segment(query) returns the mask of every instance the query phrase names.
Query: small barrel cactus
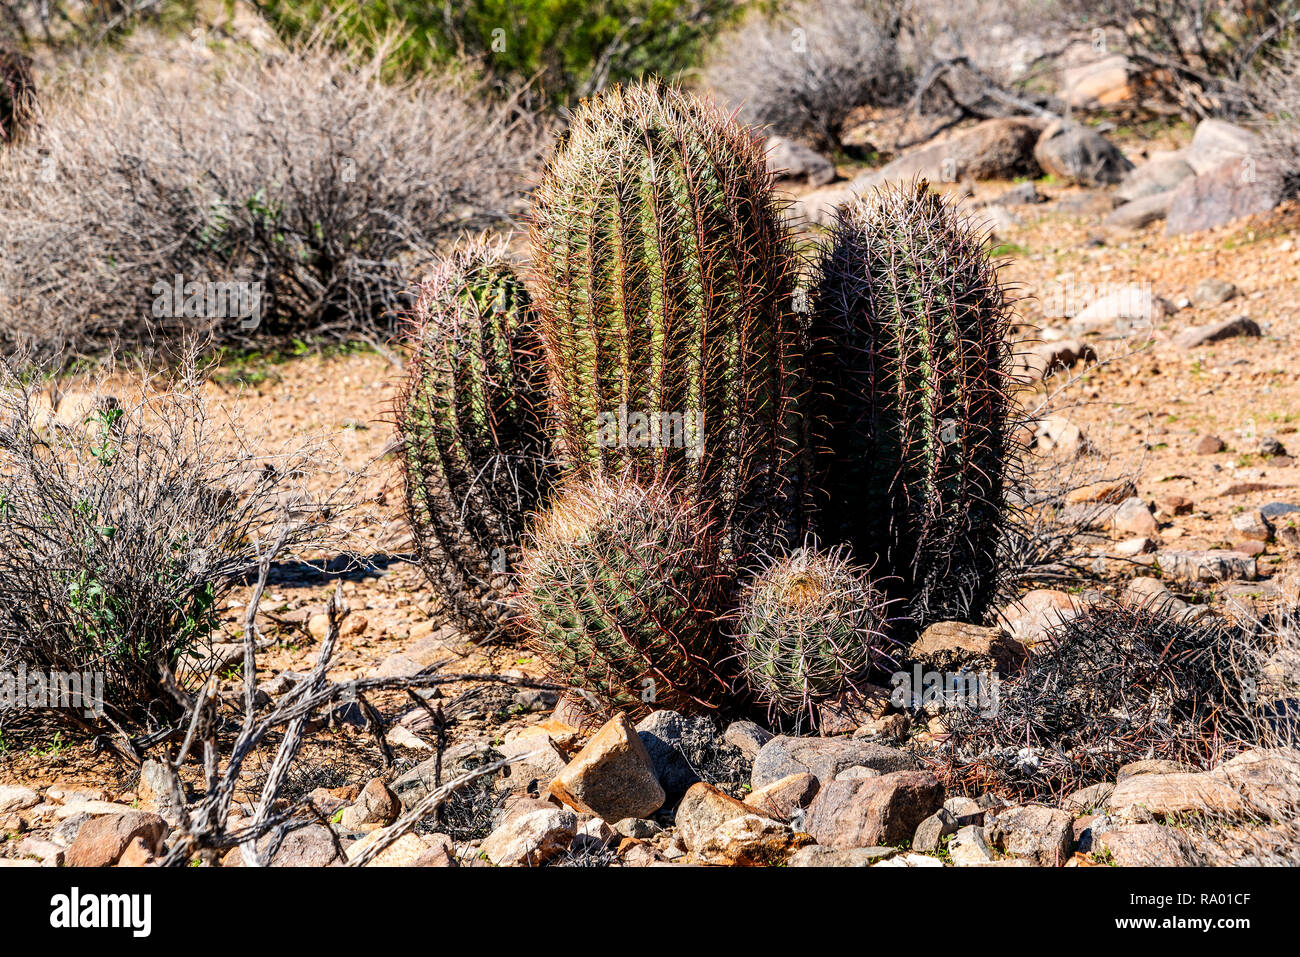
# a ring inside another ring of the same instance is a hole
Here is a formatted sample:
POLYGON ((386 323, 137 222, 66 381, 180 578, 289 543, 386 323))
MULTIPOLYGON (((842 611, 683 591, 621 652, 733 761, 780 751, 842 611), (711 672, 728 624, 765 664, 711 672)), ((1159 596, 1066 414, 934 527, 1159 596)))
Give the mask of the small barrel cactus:
POLYGON ((823 403, 812 426, 823 467, 821 485, 838 525, 822 528, 825 539, 850 543, 859 560, 872 561, 881 581, 894 584, 918 626, 948 618, 979 620, 996 590, 996 555, 1005 520, 1004 489, 1008 461, 1007 410, 1009 302, 980 230, 923 182, 884 188, 845 207, 820 258, 812 305, 809 364, 823 403))
POLYGON ((519 575, 525 621, 538 650, 560 680, 596 697, 602 705, 642 712, 662 708, 685 710, 714 709, 724 702, 729 689, 716 664, 723 656, 717 617, 716 535, 713 528, 666 486, 598 479, 571 485, 537 521, 519 575))
POLYGON ((436 267, 422 285, 415 312, 414 349, 404 392, 399 398, 395 419, 403 446, 407 513, 422 564, 457 624, 479 639, 491 638, 512 612, 512 572, 518 557, 525 515, 542 504, 549 481, 543 415, 546 392, 529 296, 505 258, 505 244, 479 240, 460 245, 436 267))
POLYGON ((749 542, 767 543, 797 511, 803 461, 796 401, 800 389, 798 331, 792 304, 795 262, 758 139, 714 107, 681 90, 650 84, 610 90, 582 105, 535 192, 532 219, 534 282, 558 420, 557 448, 572 472, 583 478, 620 478, 629 467, 641 482, 668 481, 719 521, 724 550, 739 555, 749 542))
POLYGON ((821 550, 805 546, 770 563, 745 589, 740 607, 739 654, 748 684, 756 700, 775 712, 795 716, 809 713, 814 702, 850 690, 883 655, 886 644, 886 598, 868 580, 864 571, 849 563, 843 549, 821 550))
POLYGON ((36 93, 30 63, 22 54, 0 43, 0 145, 16 141, 31 123, 35 116, 36 93))

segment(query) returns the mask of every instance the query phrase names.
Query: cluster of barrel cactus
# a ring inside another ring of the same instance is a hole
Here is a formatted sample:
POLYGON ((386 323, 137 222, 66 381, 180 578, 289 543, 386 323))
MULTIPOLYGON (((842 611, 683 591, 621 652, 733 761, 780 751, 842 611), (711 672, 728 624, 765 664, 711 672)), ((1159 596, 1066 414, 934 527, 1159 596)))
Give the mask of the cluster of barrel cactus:
POLYGON ((30 63, 25 56, 0 41, 0 146, 17 140, 34 120, 36 107, 36 93, 30 63))
POLYGON ((812 714, 816 700, 848 691, 875 666, 892 630, 916 628, 940 616, 979 619, 989 602, 1003 505, 1007 301, 980 233, 922 182, 851 202, 811 264, 803 296, 796 296, 803 264, 775 197, 760 138, 705 102, 674 88, 649 83, 604 94, 583 103, 535 189, 524 281, 508 263, 504 247, 471 242, 448 255, 421 290, 411 371, 397 420, 405 448, 408 511, 420 552, 449 611, 483 639, 509 628, 530 637, 560 679, 609 706, 628 708, 744 709, 756 704, 780 714, 812 714))

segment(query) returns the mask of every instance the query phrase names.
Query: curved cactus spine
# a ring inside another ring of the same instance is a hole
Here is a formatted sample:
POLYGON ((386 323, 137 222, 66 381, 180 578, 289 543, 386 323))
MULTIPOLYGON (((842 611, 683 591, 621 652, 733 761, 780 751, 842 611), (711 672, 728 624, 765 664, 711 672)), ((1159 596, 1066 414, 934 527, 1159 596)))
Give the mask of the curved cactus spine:
POLYGON ((536 522, 519 574, 524 619, 539 652, 559 677, 608 706, 642 712, 658 708, 717 708, 725 699, 729 686, 716 670, 722 647, 715 612, 719 591, 715 528, 665 486, 599 479, 570 486, 536 522))
POLYGON ((814 427, 825 466, 823 488, 842 524, 822 531, 828 538, 850 542, 860 560, 877 559, 876 571, 894 578, 918 625, 942 618, 978 619, 992 598, 996 583, 996 552, 1004 518, 1004 480, 1008 457, 1006 431, 1009 303, 981 232, 923 182, 880 189, 868 200, 857 200, 844 210, 821 257, 814 293, 810 365, 825 390, 825 404, 814 427))
POLYGON ((490 638, 513 612, 510 596, 525 515, 542 504, 550 479, 542 417, 546 391, 529 295, 505 259, 505 244, 477 240, 457 247, 422 284, 415 312, 415 350, 395 418, 403 447, 407 513, 422 564, 458 625, 480 638, 490 638))
POLYGON ((557 413, 560 455, 579 478, 618 477, 629 467, 642 482, 669 481, 718 520, 725 548, 733 554, 779 529, 799 496, 800 432, 794 405, 798 387, 798 332, 792 308, 794 261, 789 236, 774 199, 762 148, 752 134, 709 105, 676 89, 647 85, 609 91, 583 104, 534 195, 531 236, 534 250, 535 289, 557 413))
POLYGON ((820 550, 806 546, 772 562, 745 587, 740 609, 739 654, 748 684, 756 699, 774 712, 811 717, 814 702, 850 690, 885 653, 887 602, 883 593, 870 583, 864 570, 850 564, 843 549, 820 550))
POLYGON ((36 91, 29 60, 17 51, 0 44, 0 145, 16 141, 35 118, 36 91))

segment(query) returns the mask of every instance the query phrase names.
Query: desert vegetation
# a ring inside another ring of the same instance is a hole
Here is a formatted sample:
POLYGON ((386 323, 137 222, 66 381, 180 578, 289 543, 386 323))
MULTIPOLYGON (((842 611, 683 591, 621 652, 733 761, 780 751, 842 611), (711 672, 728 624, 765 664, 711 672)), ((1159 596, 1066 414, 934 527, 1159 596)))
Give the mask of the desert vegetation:
POLYGON ((1295 140, 1297 11, 1253 2, 730 2, 486 3, 32 4, 0 3, 0 745, 0 863, 195 866, 732 866, 1219 865, 1295 863, 1300 754, 1294 741, 1300 501, 1292 458, 1300 161, 1295 140))

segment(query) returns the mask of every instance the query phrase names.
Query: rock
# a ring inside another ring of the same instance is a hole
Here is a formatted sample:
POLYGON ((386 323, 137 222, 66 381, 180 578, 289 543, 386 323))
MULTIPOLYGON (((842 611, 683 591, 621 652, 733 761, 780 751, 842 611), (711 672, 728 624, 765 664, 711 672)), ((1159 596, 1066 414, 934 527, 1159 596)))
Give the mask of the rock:
POLYGON ((988 237, 995 239, 1005 239, 1009 237, 1012 231, 1022 223, 1021 218, 1005 207, 994 204, 988 204, 972 214, 972 218, 977 228, 985 232, 988 237))
POLYGON ((1277 519, 1300 513, 1300 507, 1294 504, 1279 502, 1275 502, 1264 505, 1260 510, 1261 516, 1267 521, 1272 522, 1277 519))
POLYGON ((1106 782, 1100 782, 1076 790, 1066 797, 1063 802, 1063 808, 1068 811, 1082 812, 1105 806, 1107 801, 1114 790, 1116 785, 1106 782))
POLYGON ((786 866, 793 867, 868 867, 897 853, 897 849, 890 847, 844 848, 840 849, 825 847, 818 845, 809 845, 798 850, 790 858, 786 866))
POLYGON ((985 811, 975 800, 965 796, 955 796, 946 799, 943 806, 945 810, 952 814, 959 827, 971 824, 978 824, 982 825, 985 811))
MULTIPOLYGON (((784 211, 785 217, 790 224, 797 228, 812 226, 828 226, 835 222, 838 209, 858 196, 856 181, 852 184, 827 186, 793 198, 784 211)), ((864 189, 870 188, 864 184, 864 189)))
POLYGON ((1272 538, 1273 530, 1270 524, 1259 509, 1250 509, 1233 515, 1231 520, 1234 542, 1248 541, 1267 542, 1272 538))
POLYGON ((1124 178, 1116 194, 1120 198, 1128 203, 1152 196, 1171 192, 1186 179, 1195 175, 1195 171, 1185 160, 1178 156, 1173 156, 1150 161, 1130 171, 1124 178))
POLYGON ((742 817, 727 821, 718 826, 698 847, 695 855, 703 863, 745 866, 770 866, 784 863, 797 850, 812 843, 812 839, 806 834, 797 833, 785 824, 752 813, 742 817))
POLYGON ((1043 640, 1049 631, 1082 613, 1085 607, 1074 597, 1063 591, 1051 589, 1033 589, 1018 600, 999 610, 998 618, 1011 635, 1028 648, 1043 640))
MULTIPOLYGON (((1080 363, 1096 362, 1098 357, 1092 346, 1075 339, 1066 338, 1050 342, 1036 344, 1016 353, 1014 357, 1012 374, 1020 381, 1028 383, 1045 380, 1060 371, 1068 371, 1080 363)), ((1066 421, 1061 417, 1049 417, 1039 421, 1037 430, 1040 434, 1042 423, 1054 418, 1066 421)))
POLYGON ((28 809, 35 806, 41 802, 40 795, 33 789, 17 785, 0 785, 0 813, 9 813, 28 809))
POLYGON ((142 837, 136 837, 130 843, 119 859, 117 867, 144 867, 153 866, 156 862, 156 858, 148 843, 142 837))
POLYGON ((688 789, 676 810, 675 825, 678 833, 687 849, 693 851, 702 846, 704 842, 719 826, 727 821, 753 814, 753 808, 727 795, 711 785, 701 782, 688 789))
POLYGON ((1062 866, 1068 858, 1073 841, 1072 816, 1066 811, 1039 806, 1019 806, 997 811, 985 824, 986 834, 995 848, 1015 857, 1028 859, 1042 866, 1062 866))
POLYGON ((836 179, 836 168, 830 160, 801 143, 784 137, 773 135, 767 138, 766 145, 767 165, 775 174, 776 180, 802 180, 810 186, 823 186, 836 179))
POLYGON ((1215 169, 1187 180, 1174 191, 1166 222, 1166 233, 1171 236, 1210 229, 1243 217, 1268 212, 1289 197, 1285 176, 1273 163, 1233 160, 1215 169))
POLYGON ((1034 182, 1025 182, 1012 187, 1004 192, 995 200, 995 204, 1007 206, 1040 204, 1046 202, 1048 198, 1039 193, 1034 182))
POLYGON ((948 849, 951 860, 956 866, 977 866, 994 860, 995 856, 986 839, 983 827, 976 825, 968 825, 960 828, 948 843, 948 849))
POLYGON ((1187 839, 1173 829, 1152 823, 1137 823, 1111 827, 1100 833, 1094 828, 1090 851, 1093 855, 1118 866, 1173 867, 1189 865, 1190 848, 1187 839))
POLYGON ((17 849, 19 857, 38 859, 44 866, 57 867, 63 866, 65 859, 65 849, 57 844, 31 836, 26 836, 19 843, 17 849))
POLYGON ((501 866, 539 866, 567 849, 577 833, 577 816, 567 809, 540 809, 523 814, 502 824, 485 839, 479 850, 494 864, 501 866))
POLYGON ((1257 576, 1257 564, 1255 558, 1239 552, 1222 550, 1190 551, 1176 551, 1162 550, 1156 554, 1156 560, 1163 574, 1171 578, 1191 581, 1212 582, 1240 579, 1253 581, 1257 576))
POLYGON ((891 690, 860 681, 855 689, 818 702, 818 729, 822 735, 828 736, 852 733, 865 723, 883 716, 891 707, 891 690))
POLYGON ((376 825, 385 826, 395 821, 401 810, 401 802, 389 789, 381 778, 373 778, 367 784, 358 797, 357 802, 344 809, 340 821, 343 828, 350 831, 360 830, 364 825, 376 825))
POLYGON ((1112 503, 1117 505, 1136 494, 1136 488, 1131 480, 1125 479, 1105 480, 1072 489, 1066 495, 1066 504, 1112 503))
POLYGON ((1185 161, 1197 175, 1207 174, 1231 162, 1239 162, 1247 158, 1260 156, 1264 151, 1264 143, 1257 134, 1237 125, 1219 119, 1207 119, 1198 124, 1191 145, 1181 153, 1185 161))
POLYGON ((92 815, 85 813, 78 813, 61 821, 50 833, 50 841, 65 848, 70 847, 81 827, 88 821, 92 819, 92 815))
POLYGON ((952 813, 942 807, 919 824, 912 840, 912 849, 922 853, 932 853, 938 851, 944 837, 957 832, 958 826, 956 818, 952 813))
POLYGON ((1235 789, 1224 780, 1209 773, 1142 774, 1119 780, 1106 805, 1111 814, 1130 815, 1139 808, 1159 818, 1188 814, 1206 813, 1234 815, 1244 811, 1244 803, 1235 789))
POLYGON ((1112 525, 1115 530, 1127 534, 1151 537, 1158 533, 1158 526, 1147 503, 1139 497, 1133 496, 1120 503, 1112 518, 1112 525))
POLYGON ((329 627, 329 618, 327 614, 323 613, 318 613, 310 617, 307 623, 307 628, 310 635, 318 641, 322 640, 326 637, 329 627))
POLYGON ((157 814, 143 811, 129 811, 124 813, 106 814, 92 817, 82 825, 67 852, 66 861, 69 867, 106 867, 116 864, 133 840, 140 837, 153 854, 159 852, 169 829, 165 820, 157 814))
POLYGON ((1195 447, 1196 454, 1217 454, 1223 452, 1227 446, 1219 436, 1209 435, 1204 435, 1198 441, 1195 447))
POLYGON ((629 817, 645 817, 662 807, 666 796, 644 744, 626 715, 620 713, 606 723, 549 785, 548 791, 563 803, 579 811, 594 814, 608 821, 615 821, 629 817))
POLYGON ((811 803, 820 787, 820 783, 814 775, 804 772, 789 775, 762 788, 754 791, 745 797, 744 803, 762 815, 780 821, 789 821, 796 810, 807 808, 811 803))
POLYGON ((669 801, 678 799, 692 785, 700 780, 699 775, 687 760, 682 751, 682 741, 685 730, 685 719, 676 711, 660 710, 650 714, 637 724, 636 730, 649 756, 659 783, 663 788, 669 801))
POLYGON ((1034 148, 1033 154, 1043 171, 1065 181, 1093 187, 1118 184, 1134 166, 1120 150, 1098 133, 1081 125, 1057 120, 1044 129, 1034 148))
POLYGON ((874 778, 824 782, 806 817, 807 831, 822 845, 833 847, 864 847, 901 843, 911 839, 920 823, 943 806, 944 788, 932 774, 919 771, 896 771, 874 778))
POLYGON ((838 772, 835 777, 836 781, 845 780, 853 780, 867 778, 875 778, 881 776, 881 772, 871 768, 856 765, 838 772))
POLYGON ((1193 302, 1200 306, 1213 306, 1222 304, 1229 301, 1237 296, 1239 290, 1233 283, 1213 277, 1206 277, 1199 282, 1192 296, 1193 302))
MULTIPOLYGON (((409 833, 400 837, 371 860, 365 867, 412 867, 432 849, 421 838, 414 834, 409 833)), ((383 830, 375 830, 347 848, 346 853, 348 862, 356 860, 384 834, 383 830)))
POLYGON ((1136 330, 1150 330, 1160 323, 1169 311, 1165 302, 1154 294, 1148 286, 1137 282, 1111 291, 1094 300, 1072 317, 1069 326, 1071 334, 1077 336, 1102 333, 1127 335, 1136 330))
POLYGON ((1261 438, 1258 445, 1258 453, 1264 457, 1273 457, 1286 456, 1287 452, 1282 443, 1274 437, 1270 436, 1266 436, 1261 438))
POLYGON ((1240 337, 1259 337, 1262 333, 1257 323, 1245 315, 1231 319, 1186 329, 1176 335, 1173 340, 1174 345, 1183 349, 1190 349, 1229 338, 1240 337))
POLYGON ((652 839, 663 831, 663 827, 651 820, 636 818, 627 818, 615 823, 612 830, 621 837, 643 840, 652 839))
POLYGON ((920 854, 905 853, 871 865, 875 867, 930 867, 943 868, 943 863, 939 859, 920 854))
POLYGON ((1294 748, 1280 747, 1247 751, 1225 762, 1212 773, 1229 784, 1246 802, 1253 817, 1288 821, 1293 819, 1295 807, 1300 797, 1300 752, 1294 748))
POLYGON ((1121 54, 1112 54, 1092 63, 1061 69, 1060 89, 1067 103, 1074 108, 1093 109, 1131 101, 1134 93, 1130 78, 1133 68, 1131 62, 1121 54))
POLYGON ((1081 428, 1062 416, 1045 416, 1035 424, 1035 446, 1039 451, 1056 453, 1067 459, 1073 459, 1091 453, 1096 450, 1081 428))
POLYGON ((1183 762, 1164 759, 1144 759, 1125 764, 1118 769, 1116 776, 1117 782, 1139 775, 1148 774, 1162 774, 1197 773, 1197 768, 1183 762))
POLYGON ((1172 203, 1174 194, 1170 192, 1160 192, 1127 202, 1118 207, 1105 217, 1103 225, 1117 229, 1138 230, 1165 219, 1172 203))
POLYGON ((754 762, 751 777, 752 786, 756 791, 792 774, 808 772, 817 777, 823 787, 844 769, 858 764, 884 773, 916 768, 916 759, 905 752, 861 740, 838 738, 805 738, 777 736, 763 746, 754 762))
POLYGON ((507 735, 499 749, 502 756, 509 758, 522 758, 519 762, 510 766, 508 770, 508 779, 512 790, 525 791, 531 794, 541 794, 566 767, 567 759, 564 753, 543 728, 532 726, 507 735))
POLYGON ((908 650, 907 657, 912 660, 919 661, 936 671, 955 671, 963 667, 976 668, 992 666, 1002 673, 1013 671, 1023 664, 1027 656, 1024 646, 998 627, 984 627, 958 622, 939 622, 926 628, 908 650))
POLYGON ((512 701, 515 706, 526 712, 535 713, 552 710, 558 702, 558 692, 542 689, 522 689, 514 694, 512 701))
POLYGON ((726 728, 723 737, 725 742, 737 748, 747 760, 752 763, 762 746, 772 739, 773 734, 751 721, 735 721, 726 728))
POLYGON ((454 867, 459 866, 454 843, 448 835, 436 833, 424 836, 427 844, 423 852, 412 862, 411 866, 418 867, 454 867))
MULTIPOLYGON (((342 859, 333 834, 330 829, 322 825, 310 825, 290 831, 285 836, 283 842, 269 864, 276 867, 324 867, 342 859)), ((258 842, 259 850, 265 852, 269 840, 264 838, 258 842)), ((235 861, 240 861, 242 856, 239 849, 234 848, 235 861)))

